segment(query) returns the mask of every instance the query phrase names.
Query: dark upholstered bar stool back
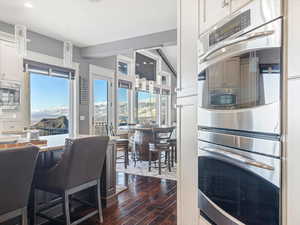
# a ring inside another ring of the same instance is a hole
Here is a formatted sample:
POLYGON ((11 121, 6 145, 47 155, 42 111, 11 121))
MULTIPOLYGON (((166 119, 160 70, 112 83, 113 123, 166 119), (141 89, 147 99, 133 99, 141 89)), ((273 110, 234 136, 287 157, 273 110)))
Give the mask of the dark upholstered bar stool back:
POLYGON ((170 145, 169 141, 175 128, 176 127, 168 127, 164 128, 154 128, 152 129, 153 137, 153 142, 149 144, 149 171, 151 171, 151 161, 152 153, 155 152, 158 154, 159 174, 160 176, 161 174, 161 153, 164 152, 165 154, 165 158, 166 162, 168 165, 169 170, 171 173, 171 166, 173 158, 170 154, 170 145))
MULTIPOLYGON (((89 137, 76 139, 66 139, 66 147, 61 159, 56 166, 37 174, 35 181, 36 188, 47 192, 59 194, 63 197, 64 205, 65 222, 61 222, 68 225, 73 224, 77 224, 99 212, 100 219, 102 222, 102 214, 100 197, 100 180, 106 154, 109 137, 104 137, 97 136, 93 137, 89 137), (69 201, 69 197, 78 192, 94 186, 97 186, 98 196, 98 204, 99 210, 91 213, 83 218, 73 222, 70 221, 69 201)), ((35 207, 38 215, 47 219, 50 218, 40 212, 38 212, 37 205, 35 207)))
POLYGON ((57 164, 57 165, 48 170, 46 174, 42 173, 38 175, 36 184, 37 188, 44 189, 51 191, 55 193, 62 193, 66 190, 89 182, 95 180, 99 179, 101 175, 107 149, 107 145, 109 138, 105 137, 95 136, 96 137, 91 137, 76 139, 74 140, 70 139, 66 139, 66 147, 61 159, 57 164))
POLYGON ((16 148, 17 149, 0 150, 0 185, 0 224, 6 220, 22 215, 22 225, 27 224, 27 206, 32 182, 34 171, 36 164, 38 156, 39 149, 34 146, 28 146, 30 147, 16 148))

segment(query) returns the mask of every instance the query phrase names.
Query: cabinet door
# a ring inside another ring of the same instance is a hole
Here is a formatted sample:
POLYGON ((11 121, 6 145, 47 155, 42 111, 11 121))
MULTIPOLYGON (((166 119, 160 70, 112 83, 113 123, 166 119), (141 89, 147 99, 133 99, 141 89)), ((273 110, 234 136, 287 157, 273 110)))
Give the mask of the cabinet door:
POLYGON ((287 191, 286 189, 287 195, 287 225, 300 225, 299 201, 300 203, 300 166, 299 162, 300 154, 299 148, 300 142, 299 136, 300 122, 300 106, 299 102, 300 88, 300 79, 290 79, 288 82, 288 112, 287 149, 287 153, 286 161, 287 165, 286 169, 287 185, 286 183, 287 191))
POLYGON ((213 26, 217 23, 230 14, 230 4, 229 0, 200 0, 199 9, 200 15, 199 20, 200 18, 199 25, 199 30, 200 34, 202 33, 213 26))
POLYGON ((232 13, 240 9, 246 5, 247 4, 251 2, 253 0, 231 0, 231 11, 232 13))
POLYGON ((17 52, 16 44, 3 42, 0 42, 1 47, 0 48, 0 73, 2 77, 8 80, 19 80, 21 76, 20 70, 21 71, 22 71, 21 64, 22 66, 21 59, 17 52))
POLYGON ((289 77, 300 76, 299 57, 299 45, 300 35, 299 22, 300 16, 299 11, 300 13, 300 1, 298 0, 289 0, 288 7, 288 73, 289 77))

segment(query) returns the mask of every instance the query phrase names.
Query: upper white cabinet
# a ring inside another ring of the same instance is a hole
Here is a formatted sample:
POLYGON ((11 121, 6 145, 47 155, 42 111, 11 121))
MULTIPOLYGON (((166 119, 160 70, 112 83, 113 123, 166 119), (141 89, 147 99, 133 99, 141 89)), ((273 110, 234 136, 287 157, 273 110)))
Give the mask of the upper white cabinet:
POLYGON ((200 34, 204 33, 207 29, 212 28, 212 27, 223 19, 240 9, 252 1, 253 0, 199 0, 199 32, 200 34))
POLYGON ((288 76, 291 77, 296 76, 300 76, 299 58, 300 56, 299 52, 300 48, 299 42, 300 38, 300 32, 299 25, 300 13, 299 15, 300 9, 300 1, 298 0, 289 0, 288 3, 288 76))
POLYGON ((238 10, 240 9, 252 1, 253 0, 231 0, 231 12, 233 13, 238 10))
POLYGON ((200 0, 199 7, 199 13, 200 11, 199 20, 199 29, 200 33, 202 33, 230 14, 230 0, 200 0))
POLYGON ((0 42, 0 71, 1 79, 12 80, 20 80, 22 69, 22 60, 19 56, 17 51, 16 44, 8 42, 0 42))

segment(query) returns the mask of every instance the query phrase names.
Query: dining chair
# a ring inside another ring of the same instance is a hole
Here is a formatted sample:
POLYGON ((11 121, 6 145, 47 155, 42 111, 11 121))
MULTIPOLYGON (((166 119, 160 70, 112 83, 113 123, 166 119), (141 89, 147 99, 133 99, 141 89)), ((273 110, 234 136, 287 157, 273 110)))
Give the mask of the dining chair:
POLYGON ((37 223, 36 217, 38 216, 54 222, 69 225, 73 225, 78 224, 97 214, 99 215, 99 219, 102 224, 103 221, 101 199, 100 181, 108 144, 109 137, 92 136, 94 137, 88 137, 76 139, 66 139, 66 147, 61 159, 56 165, 51 168, 36 174, 34 185, 35 185, 34 198, 34 223, 37 223), (64 221, 58 219, 52 218, 44 213, 55 205, 52 205, 48 208, 39 209, 37 202, 37 190, 40 190, 60 195, 62 198, 64 213, 64 221), (96 209, 81 218, 71 222, 70 211, 70 206, 73 200, 87 206, 91 206, 96 209), (97 187, 97 205, 78 199, 73 194, 92 187, 97 187))
POLYGON ((39 148, 32 146, 25 147, 3 150, 0 151, 0 185, 1 183, 0 192, 0 224, 8 220, 21 216, 22 220, 22 225, 28 225, 27 212, 27 207, 35 168, 39 152, 39 148))
POLYGON ((168 127, 166 128, 152 128, 153 139, 152 141, 154 142, 149 143, 149 172, 151 171, 152 163, 152 154, 154 153, 158 154, 158 163, 159 175, 161 175, 161 171, 162 167, 161 163, 162 153, 165 153, 166 163, 170 173, 171 171, 171 159, 172 161, 170 154, 171 150, 170 147, 170 143, 169 141, 171 137, 174 130, 174 127, 168 127))

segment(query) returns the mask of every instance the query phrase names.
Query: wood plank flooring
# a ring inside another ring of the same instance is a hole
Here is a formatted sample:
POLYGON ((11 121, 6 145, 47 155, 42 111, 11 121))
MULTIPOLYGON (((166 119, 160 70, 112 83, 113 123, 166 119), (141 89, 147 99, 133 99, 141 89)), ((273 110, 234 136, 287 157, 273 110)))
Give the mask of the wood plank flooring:
MULTIPOLYGON (((118 174, 118 184, 128 184, 129 189, 118 196, 118 205, 108 208, 103 210, 104 216, 104 223, 101 225, 176 225, 176 182, 174 181, 164 180, 153 178, 122 174, 118 174)), ((88 221, 83 225, 93 225, 99 224, 97 218, 88 221)))

